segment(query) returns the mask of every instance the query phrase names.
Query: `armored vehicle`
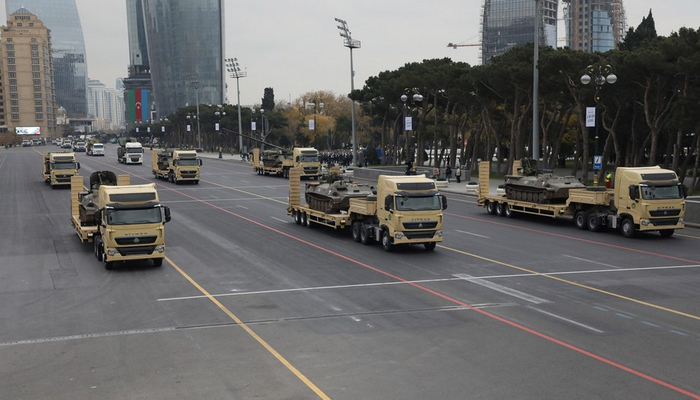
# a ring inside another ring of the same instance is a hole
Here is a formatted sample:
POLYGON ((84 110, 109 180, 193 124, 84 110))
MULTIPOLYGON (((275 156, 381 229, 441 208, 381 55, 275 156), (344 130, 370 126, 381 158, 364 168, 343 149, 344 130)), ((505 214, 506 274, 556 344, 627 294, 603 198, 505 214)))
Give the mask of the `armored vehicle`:
POLYGON ((563 202, 567 199, 569 190, 576 188, 586 188, 575 176, 560 176, 554 175, 552 170, 538 170, 536 164, 535 160, 525 158, 521 160, 521 167, 518 171, 519 175, 507 175, 505 184, 506 198, 515 200, 526 201, 537 203, 550 203, 563 202))
POLYGON ((365 198, 371 195, 376 195, 376 189, 372 186, 365 184, 356 183, 350 180, 344 179, 335 173, 331 173, 321 180, 317 182, 311 182, 306 184, 305 198, 309 207, 315 210, 327 213, 346 211, 350 208, 350 198, 365 198))
POLYGON ((94 215, 98 208, 98 201, 99 187, 102 185, 108 185, 117 186, 117 177, 112 171, 96 171, 91 174, 89 191, 79 193, 78 197, 79 201, 79 218, 82 225, 94 225, 94 215))

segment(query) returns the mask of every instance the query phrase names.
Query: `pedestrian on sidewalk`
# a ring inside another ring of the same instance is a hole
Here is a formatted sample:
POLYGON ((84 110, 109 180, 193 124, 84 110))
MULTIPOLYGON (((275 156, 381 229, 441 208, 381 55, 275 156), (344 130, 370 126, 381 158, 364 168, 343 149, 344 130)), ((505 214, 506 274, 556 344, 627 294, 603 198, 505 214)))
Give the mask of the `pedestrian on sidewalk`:
POLYGON ((445 173, 446 179, 449 184, 451 177, 452 173, 452 170, 448 163, 448 165, 446 166, 445 173))
POLYGON ((455 171, 455 177, 457 181, 457 183, 461 183, 461 166, 459 163, 455 171))

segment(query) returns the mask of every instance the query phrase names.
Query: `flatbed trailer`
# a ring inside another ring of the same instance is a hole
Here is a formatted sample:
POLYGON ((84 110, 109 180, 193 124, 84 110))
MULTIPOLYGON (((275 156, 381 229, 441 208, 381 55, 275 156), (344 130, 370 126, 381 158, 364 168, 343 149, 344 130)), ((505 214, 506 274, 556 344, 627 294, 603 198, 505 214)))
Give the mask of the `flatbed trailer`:
MULTIPOLYGON (((79 214, 80 198, 81 194, 88 192, 88 188, 85 187, 83 181, 83 177, 79 175, 71 176, 70 186, 71 184, 71 224, 74 228, 81 242, 92 242, 98 230, 98 225, 85 225, 81 222, 79 214)), ((129 175, 119 175, 117 178, 117 186, 126 186, 130 184, 130 179, 129 175)))
POLYGON ((680 184, 675 180, 675 173, 655 167, 627 168, 617 168, 615 189, 608 189, 598 186, 569 190, 568 196, 563 203, 540 203, 507 198, 506 195, 489 195, 489 183, 490 163, 486 161, 479 164, 479 188, 477 202, 479 206, 483 206, 489 214, 513 217, 515 213, 520 213, 572 220, 577 228, 596 232, 606 228, 619 229, 624 236, 633 237, 637 232, 658 231, 662 237, 671 237, 675 230, 684 228, 683 216, 686 207, 680 184), (647 199, 639 195, 640 187, 654 187, 654 178, 664 182, 659 187, 675 189, 677 194, 666 199, 647 199), (635 180, 638 175, 643 178, 635 180), (633 191, 637 192, 636 199, 633 191))
POLYGON ((365 198, 350 198, 348 210, 330 213, 317 210, 301 203, 300 172, 299 168, 291 168, 289 175, 290 188, 287 212, 297 224, 311 228, 318 225, 336 229, 343 229, 351 227, 353 240, 367 245, 373 242, 380 242, 385 251, 392 251, 395 245, 423 244, 427 251, 435 250, 436 244, 443 240, 442 224, 443 220, 442 210, 446 208, 446 197, 437 192, 434 181, 423 176, 399 177, 380 177, 378 183, 378 195, 372 195, 365 198), (415 183, 414 189, 422 185, 419 193, 413 192, 417 199, 418 195, 425 199, 430 199, 432 206, 423 210, 409 211, 396 209, 395 197, 410 196, 406 191, 384 191, 381 184, 385 180, 399 180, 401 183, 392 182, 384 185, 388 188, 392 186, 405 187, 410 185, 409 180, 415 183), (382 202, 380 207, 378 200, 378 196, 382 202))

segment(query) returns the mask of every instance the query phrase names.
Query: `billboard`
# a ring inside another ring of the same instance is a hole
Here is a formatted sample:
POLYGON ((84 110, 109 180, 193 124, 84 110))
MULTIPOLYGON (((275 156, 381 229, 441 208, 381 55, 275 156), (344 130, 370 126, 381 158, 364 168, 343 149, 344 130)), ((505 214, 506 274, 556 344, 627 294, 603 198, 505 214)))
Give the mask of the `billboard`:
POLYGON ((41 135, 41 128, 39 127, 16 127, 15 130, 17 135, 41 135))

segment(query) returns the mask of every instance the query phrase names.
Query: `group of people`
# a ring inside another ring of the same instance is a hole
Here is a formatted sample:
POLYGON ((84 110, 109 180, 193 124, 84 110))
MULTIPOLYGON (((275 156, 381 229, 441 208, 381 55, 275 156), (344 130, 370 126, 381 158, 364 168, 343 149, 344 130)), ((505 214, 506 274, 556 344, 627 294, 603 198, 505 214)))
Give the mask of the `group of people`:
MULTIPOLYGON (((405 173, 407 175, 414 175, 416 172, 414 167, 414 163, 411 161, 407 161, 406 164, 407 167, 405 173)), ((449 164, 445 167, 445 177, 448 183, 449 183, 452 178, 453 171, 449 164)), ((454 170, 454 175, 457 183, 461 183, 462 168, 459 166, 454 170)))

